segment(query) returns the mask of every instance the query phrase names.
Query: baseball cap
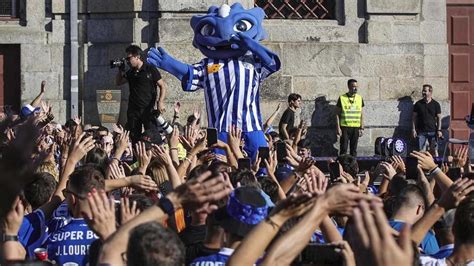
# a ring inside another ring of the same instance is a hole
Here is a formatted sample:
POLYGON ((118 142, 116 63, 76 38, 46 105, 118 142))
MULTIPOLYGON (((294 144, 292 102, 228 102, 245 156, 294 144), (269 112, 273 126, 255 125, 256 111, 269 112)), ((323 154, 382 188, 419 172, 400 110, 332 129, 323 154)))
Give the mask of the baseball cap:
POLYGON ((40 107, 36 107, 36 108, 29 104, 25 104, 21 109, 20 114, 21 117, 25 117, 25 118, 31 115, 35 112, 37 112, 41 110, 41 108, 40 107))

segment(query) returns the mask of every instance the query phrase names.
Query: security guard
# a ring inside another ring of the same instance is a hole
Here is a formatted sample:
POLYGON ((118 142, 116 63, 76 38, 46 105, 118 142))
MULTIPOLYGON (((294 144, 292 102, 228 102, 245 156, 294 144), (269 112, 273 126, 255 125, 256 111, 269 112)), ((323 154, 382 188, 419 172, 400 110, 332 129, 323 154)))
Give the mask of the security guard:
POLYGON ((361 96, 357 94, 358 85, 356 79, 349 79, 347 83, 348 91, 346 94, 340 96, 337 103, 337 135, 340 136, 340 154, 346 154, 350 142, 350 154, 355 157, 357 156, 357 150, 358 138, 362 135, 364 130, 362 109, 364 106, 364 102, 361 96))

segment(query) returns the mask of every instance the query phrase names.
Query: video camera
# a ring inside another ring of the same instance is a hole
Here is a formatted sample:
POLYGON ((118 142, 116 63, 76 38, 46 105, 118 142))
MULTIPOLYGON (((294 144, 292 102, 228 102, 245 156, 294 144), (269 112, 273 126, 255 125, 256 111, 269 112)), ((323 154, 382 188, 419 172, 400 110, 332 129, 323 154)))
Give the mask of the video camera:
POLYGON ((110 66, 111 70, 113 68, 121 68, 125 67, 126 62, 126 58, 120 58, 118 59, 110 60, 110 66))

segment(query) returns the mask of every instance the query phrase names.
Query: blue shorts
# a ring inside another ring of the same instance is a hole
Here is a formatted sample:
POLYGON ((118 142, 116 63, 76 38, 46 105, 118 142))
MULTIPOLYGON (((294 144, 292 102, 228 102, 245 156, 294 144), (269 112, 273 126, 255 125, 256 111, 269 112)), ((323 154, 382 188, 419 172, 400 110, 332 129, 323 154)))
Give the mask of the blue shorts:
MULTIPOLYGON (((242 137, 244 141, 244 150, 252 160, 253 161, 255 161, 259 147, 268 147, 268 145, 264 135, 263 131, 253 131, 251 132, 242 132, 242 137)), ((226 143, 227 143, 227 132, 220 132, 218 135, 218 139, 226 143)), ((218 153, 223 153, 222 151, 218 151, 218 153)))

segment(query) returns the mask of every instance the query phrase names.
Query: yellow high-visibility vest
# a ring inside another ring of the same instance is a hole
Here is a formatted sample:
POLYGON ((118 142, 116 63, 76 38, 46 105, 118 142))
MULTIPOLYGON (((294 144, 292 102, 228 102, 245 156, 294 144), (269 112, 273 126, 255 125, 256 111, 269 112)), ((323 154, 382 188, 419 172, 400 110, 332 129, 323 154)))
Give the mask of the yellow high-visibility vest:
POLYGON ((342 109, 340 119, 340 126, 347 127, 361 127, 362 105, 363 103, 361 95, 356 94, 350 97, 346 94, 340 96, 341 108, 342 109))

